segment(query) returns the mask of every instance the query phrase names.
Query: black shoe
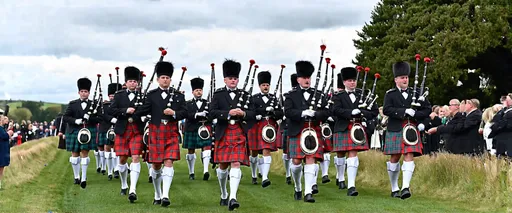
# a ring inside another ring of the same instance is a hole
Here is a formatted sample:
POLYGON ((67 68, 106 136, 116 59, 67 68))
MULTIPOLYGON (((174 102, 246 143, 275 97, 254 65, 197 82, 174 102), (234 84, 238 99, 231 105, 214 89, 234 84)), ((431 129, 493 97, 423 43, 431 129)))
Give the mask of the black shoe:
POLYGON ((221 199, 220 202, 220 206, 228 206, 228 199, 221 199))
POLYGON ((400 195, 400 191, 394 191, 391 193, 391 197, 396 198, 400 198, 401 196, 400 195))
POLYGON ((326 175, 322 177, 322 183, 324 184, 330 182, 330 178, 329 180, 328 175, 326 175))
POLYGON ((169 198, 162 198, 162 206, 165 207, 171 205, 171 201, 169 201, 169 198))
POLYGON ((120 195, 124 195, 123 196, 127 195, 127 192, 128 188, 124 189, 121 189, 120 195))
POLYGON ((134 193, 130 193, 128 197, 128 198, 130 201, 130 203, 134 203, 135 201, 136 199, 137 201, 137 195, 134 193))
POLYGON ((258 173, 258 178, 262 178, 262 177, 261 173, 258 173))
POLYGON ((237 208, 239 208, 240 204, 238 203, 236 199, 231 199, 229 202, 228 206, 228 210, 231 211, 232 211, 237 208))
POLYGON ((406 188, 402 189, 400 197, 402 199, 406 199, 410 197, 411 197, 411 193, 409 189, 410 188, 406 188))
POLYGON ((341 183, 340 181, 338 187, 340 190, 345 189, 347 188, 347 184, 346 186, 345 181, 341 181, 341 183))
POLYGON ((153 183, 153 179, 150 175, 148 178, 148 182, 151 183, 153 183))
POLYGON ((101 168, 97 168, 96 172, 97 170, 97 173, 99 173, 101 172, 101 168))
POLYGON ((82 181, 80 184, 81 188, 85 189, 87 184, 86 185, 86 181, 82 181))
POLYGON ((189 179, 191 180, 195 180, 195 175, 193 174, 189 174, 189 179))
POLYGON ((339 179, 336 179, 336 186, 339 186, 339 179))
POLYGON ((112 175, 108 175, 108 179, 110 182, 113 178, 113 176, 112 175))
POLYGON ((300 192, 295 192, 294 195, 294 199, 297 200, 302 200, 302 191, 298 191, 300 192))
POLYGON ((312 186, 312 194, 318 194, 319 192, 318 187, 316 184, 312 186))
POLYGON ((119 179, 119 171, 114 171, 114 177, 115 179, 119 179))
POLYGON ((262 187, 264 188, 269 186, 270 184, 271 186, 271 182, 268 178, 267 180, 262 181, 262 187))
POLYGON ((304 202, 308 202, 313 203, 315 202, 315 200, 312 195, 313 194, 306 194, 304 197, 304 202))
POLYGON ((75 184, 79 185, 80 183, 80 179, 74 179, 74 184, 75 184))
POLYGON ((257 178, 252 178, 252 184, 257 185, 258 183, 257 182, 257 178))
POLYGON ((286 177, 286 182, 289 186, 290 185, 292 184, 291 177, 286 177))
POLYGON ((209 172, 207 172, 203 174, 203 180, 206 180, 204 181, 209 180, 210 175, 209 172))
POLYGON ((347 192, 347 196, 357 196, 358 194, 358 192, 357 192, 355 187, 350 187, 347 192))
POLYGON ((161 205, 161 200, 154 200, 153 203, 153 205, 161 205))
POLYGON ((213 163, 211 167, 213 169, 215 169, 217 164, 215 163, 213 163))
POLYGON ((106 175, 106 170, 101 170, 101 173, 104 175, 106 175))

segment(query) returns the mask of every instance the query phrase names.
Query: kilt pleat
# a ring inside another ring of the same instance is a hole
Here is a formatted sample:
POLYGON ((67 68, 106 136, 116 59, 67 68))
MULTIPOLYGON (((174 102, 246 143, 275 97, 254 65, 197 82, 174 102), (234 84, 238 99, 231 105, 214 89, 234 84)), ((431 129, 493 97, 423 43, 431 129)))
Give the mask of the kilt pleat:
POLYGON ((162 122, 159 126, 152 124, 149 125, 149 135, 148 150, 149 148, 148 161, 151 163, 162 163, 165 159, 170 159, 175 161, 180 160, 179 133, 176 122, 170 122, 164 125, 162 122))
MULTIPOLYGON (((272 143, 268 143, 263 140, 262 135, 262 131, 263 127, 267 125, 267 120, 263 120, 258 122, 248 131, 248 138, 247 136, 248 142, 249 150, 259 150, 268 149, 272 151, 277 151, 277 133, 276 136, 276 141, 272 143)), ((270 119, 269 121, 272 126, 277 130, 277 125, 275 121, 270 119)), ((278 133, 278 131, 275 132, 278 133)))
MULTIPOLYGON (((138 128, 136 124, 132 123, 128 123, 126 128, 123 134, 121 135, 116 134, 115 138, 114 147, 115 152, 116 150, 116 155, 121 156, 125 156, 138 155, 142 154, 143 144, 142 135, 138 128)), ((105 135, 104 137, 106 141, 107 140, 105 135)))
POLYGON ((419 142, 415 145, 413 146, 407 145, 404 143, 402 131, 397 132, 387 131, 386 132, 385 141, 383 153, 387 155, 395 154, 399 154, 414 153, 415 156, 419 156, 422 155, 422 143, 421 138, 418 133, 418 138, 419 142))
MULTIPOLYGON (((300 138, 302 133, 300 133, 296 136, 289 136, 288 145, 289 149, 288 150, 288 155, 290 158, 303 159, 307 157, 307 156, 311 156, 319 160, 323 160, 323 140, 321 134, 321 129, 318 125, 314 125, 312 124, 313 129, 316 131, 318 140, 319 140, 319 147, 315 154, 310 155, 306 155, 302 150, 300 147, 300 138)), ((307 123, 305 123, 301 131, 302 132, 305 128, 309 127, 307 123)))
POLYGON ((239 162, 243 165, 249 166, 248 150, 247 148, 246 139, 247 139, 243 130, 239 124, 230 125, 226 128, 224 136, 218 140, 215 141, 215 146, 214 159, 215 163, 224 163, 239 162))
POLYGON ((106 136, 108 134, 104 133, 99 133, 98 136, 98 146, 100 147, 106 145, 113 145, 114 143, 108 140, 106 136))
POLYGON ((283 129, 281 138, 282 140, 281 139, 283 153, 288 153, 289 147, 288 145, 289 143, 288 130, 287 129, 283 129))
MULTIPOLYGON (((209 140, 204 140, 200 138, 197 132, 197 130, 193 131, 187 132, 184 132, 183 136, 183 143, 182 148, 187 149, 200 149, 209 146, 211 146, 211 136, 209 140)), ((212 131, 211 126, 206 126, 210 132, 211 133, 212 131)))
POLYGON ((70 152, 79 152, 82 150, 94 150, 97 148, 96 139, 97 128, 95 127, 87 127, 91 134, 91 138, 89 143, 85 144, 80 144, 77 139, 79 130, 81 129, 76 129, 71 132, 72 133, 65 133, 66 139, 65 138, 66 143, 66 150, 70 152))

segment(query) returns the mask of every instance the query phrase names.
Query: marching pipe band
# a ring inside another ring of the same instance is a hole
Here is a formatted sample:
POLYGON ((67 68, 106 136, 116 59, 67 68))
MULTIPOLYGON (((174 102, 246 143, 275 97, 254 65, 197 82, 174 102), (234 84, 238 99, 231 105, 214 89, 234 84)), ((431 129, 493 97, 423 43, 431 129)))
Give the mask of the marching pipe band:
MULTIPOLYGON (((210 86, 206 99, 203 98, 204 80, 199 77, 191 79, 192 98, 186 101, 183 93, 179 91, 187 68, 183 66, 177 89, 171 86, 174 72, 174 64, 163 60, 168 51, 160 47, 160 58, 144 90, 143 79, 146 75, 135 67, 129 66, 124 69, 125 84, 119 84, 119 67, 116 67, 117 84, 112 81, 112 74, 109 73, 108 100, 103 101, 99 73, 92 100, 88 100, 92 83, 88 78, 80 78, 77 82, 79 98, 71 101, 62 118, 69 126, 66 132, 66 149, 73 154, 69 160, 73 169, 74 183, 86 188, 88 157, 89 150, 98 150, 98 172, 108 176, 108 181, 120 177, 122 194, 132 203, 138 200, 136 189, 141 169, 141 154, 149 167, 149 181, 154 187, 153 205, 169 206, 171 202, 170 189, 175 172, 173 164, 180 159, 180 140, 187 151, 186 157, 190 180, 195 180, 196 149, 200 149, 203 166, 203 180, 210 180, 209 164, 219 164, 216 173, 220 188, 220 205, 232 210, 240 207, 237 194, 242 174, 240 167, 244 165, 251 168, 252 183, 257 184, 257 168, 261 171, 263 188, 270 186, 269 172, 272 159, 270 153, 282 149, 287 184, 294 184, 294 199, 315 202, 313 195, 319 193, 317 178, 320 162, 322 171, 322 184, 330 181, 327 175, 331 152, 335 153, 336 183, 339 189, 347 189, 347 196, 358 196, 355 184, 359 162, 358 153, 369 149, 369 139, 375 127, 368 124, 378 116, 376 86, 381 74, 375 72, 372 89, 366 88, 370 67, 344 67, 335 75, 335 65, 330 63, 331 58, 325 58, 326 65, 323 74, 322 67, 326 45, 320 45, 321 53, 314 86, 311 81, 315 68, 310 61, 296 61, 295 72, 289 77, 293 88, 283 94, 283 72, 286 66, 282 65, 274 91, 270 93, 272 74, 268 71, 257 71, 259 67, 253 59, 249 60, 249 68, 242 87, 238 87, 242 64, 234 60, 225 60, 222 65, 225 86, 215 88, 215 64, 211 64, 210 86), (182 136, 178 130, 178 123, 185 119, 185 127, 182 136), (256 75, 260 92, 252 95, 256 75), (156 74, 158 85, 156 89, 149 90, 156 74), (362 87, 358 87, 359 76, 362 76, 362 87), (326 75, 319 89, 322 74, 326 75), (133 158, 129 167, 127 163, 129 157, 133 158), (230 191, 226 190, 229 179, 230 191), (345 184, 345 169, 348 179, 345 184), (128 173, 131 181, 128 186, 128 173), (304 188, 301 182, 304 175, 304 188), (260 153, 264 158, 257 158, 260 153)), ((411 196, 410 183, 415 166, 412 158, 422 154, 422 145, 419 133, 422 129, 420 122, 430 114, 430 104, 427 99, 428 92, 425 83, 429 58, 424 58, 425 65, 422 83, 418 89, 418 74, 420 55, 415 56, 417 64, 413 89, 409 87, 410 65, 404 61, 393 64, 393 73, 396 86, 385 93, 383 113, 389 117, 384 153, 391 156, 386 165, 391 184, 391 197, 407 198, 411 196), (402 189, 398 189, 399 159, 404 155, 402 189)))

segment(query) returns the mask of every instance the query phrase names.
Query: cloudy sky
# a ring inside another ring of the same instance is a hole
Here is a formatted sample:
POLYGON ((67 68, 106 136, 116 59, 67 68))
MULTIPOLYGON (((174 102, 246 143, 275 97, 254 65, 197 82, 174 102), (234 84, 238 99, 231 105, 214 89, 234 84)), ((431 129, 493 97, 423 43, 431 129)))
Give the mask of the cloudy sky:
POLYGON ((255 59, 261 70, 269 70, 274 73, 272 91, 275 87, 281 63, 286 65, 284 91, 290 88, 289 76, 295 71, 294 64, 296 60, 310 60, 317 67, 320 54, 320 46, 323 42, 328 46, 326 54, 338 68, 349 66, 356 53, 352 40, 357 37, 356 33, 370 18, 370 13, 379 0, 319 0, 315 1, 297 0, 246 0, 242 1, 228 0, 177 0, 169 1, 147 0, 111 0, 106 4, 99 0, 77 1, 65 0, 30 1, 26 0, 0 0, 0 75, 0 99, 31 100, 65 103, 77 97, 76 79, 86 76, 96 83, 96 74, 102 74, 103 93, 106 97, 106 87, 109 82, 108 74, 112 73, 115 81, 115 66, 120 67, 120 81, 124 81, 123 69, 127 66, 135 66, 148 73, 152 73, 159 56, 158 46, 166 47, 169 53, 164 59, 174 63, 176 68, 173 84, 177 85, 181 71, 180 67, 184 66, 188 68, 182 87, 190 99, 190 79, 199 76, 205 79, 206 91, 210 81, 210 62, 217 65, 217 87, 223 84, 221 65, 226 57, 242 62, 241 82, 245 77, 250 59, 255 59))

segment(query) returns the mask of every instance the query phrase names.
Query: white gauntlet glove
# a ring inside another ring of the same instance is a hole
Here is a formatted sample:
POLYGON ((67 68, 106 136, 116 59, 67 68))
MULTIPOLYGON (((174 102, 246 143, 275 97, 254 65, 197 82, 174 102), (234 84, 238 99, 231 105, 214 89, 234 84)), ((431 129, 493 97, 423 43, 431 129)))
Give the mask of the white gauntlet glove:
POLYGON ((76 119, 75 122, 75 124, 79 125, 82 124, 82 119, 76 119))
POLYGON ((112 124, 116 124, 117 120, 116 118, 112 118, 111 121, 112 124))
POLYGON ((415 110, 411 109, 407 109, 406 108, 405 113, 411 116, 412 117, 414 117, 415 113, 415 110))
POLYGON ((195 114, 196 119, 198 116, 206 117, 206 112, 202 111, 204 112, 199 112, 195 114))
POLYGON ((361 113, 362 112, 358 109, 354 109, 353 111, 352 109, 352 115, 357 115, 361 113))
POLYGON ((215 124, 217 123, 217 118, 216 118, 212 120, 212 123, 215 124))
POLYGON ((85 113, 87 114, 84 114, 83 118, 86 120, 88 120, 90 116, 88 115, 90 114, 85 113))
POLYGON ((256 120, 261 120, 262 116, 260 115, 256 115, 256 120))
POLYGON ((425 129, 425 125, 422 123, 420 123, 417 127, 419 131, 424 131, 425 129))
POLYGON ((334 119, 332 117, 328 117, 328 119, 327 120, 331 122, 334 122, 334 119))
POLYGON ((266 111, 269 112, 275 111, 274 110, 274 108, 269 106, 270 107, 266 107, 266 111))
POLYGON ((316 111, 312 110, 307 109, 309 110, 304 110, 302 113, 302 117, 309 116, 309 117, 313 117, 315 116, 315 112, 316 111))

